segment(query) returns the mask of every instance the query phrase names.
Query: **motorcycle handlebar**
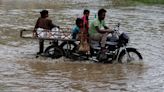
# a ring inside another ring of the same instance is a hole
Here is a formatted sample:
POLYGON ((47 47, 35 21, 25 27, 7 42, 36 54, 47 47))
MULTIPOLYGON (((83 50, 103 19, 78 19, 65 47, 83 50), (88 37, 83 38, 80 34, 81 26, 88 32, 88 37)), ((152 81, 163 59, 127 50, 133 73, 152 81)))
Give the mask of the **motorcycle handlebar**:
POLYGON ((119 23, 114 27, 113 31, 119 31, 120 23, 119 23), (119 29, 116 29, 117 28, 119 29))
POLYGON ((119 35, 120 34, 119 31, 120 23, 116 23, 118 24, 114 27, 112 35, 113 34, 115 34, 119 35))
POLYGON ((119 24, 118 22, 117 27, 120 27, 120 23, 119 24))

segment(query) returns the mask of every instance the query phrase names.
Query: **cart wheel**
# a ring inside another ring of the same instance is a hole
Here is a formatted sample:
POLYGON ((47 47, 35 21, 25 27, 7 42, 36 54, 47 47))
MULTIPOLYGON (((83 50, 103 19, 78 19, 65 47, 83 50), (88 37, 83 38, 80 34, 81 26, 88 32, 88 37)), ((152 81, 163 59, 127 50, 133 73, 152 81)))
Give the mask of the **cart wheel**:
POLYGON ((45 51, 45 55, 48 57, 50 57, 54 59, 57 59, 63 56, 63 51, 60 47, 56 47, 52 45, 52 46, 47 47, 45 51))

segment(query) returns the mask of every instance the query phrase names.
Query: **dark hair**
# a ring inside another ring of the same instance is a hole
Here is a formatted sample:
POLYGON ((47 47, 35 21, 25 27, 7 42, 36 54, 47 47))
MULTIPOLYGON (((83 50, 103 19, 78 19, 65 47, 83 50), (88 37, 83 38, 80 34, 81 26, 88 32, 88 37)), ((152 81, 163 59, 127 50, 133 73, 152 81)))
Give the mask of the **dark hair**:
POLYGON ((99 16, 103 13, 104 13, 108 12, 106 10, 102 8, 102 10, 101 8, 98 12, 98 16, 99 16))
POLYGON ((80 23, 83 23, 83 20, 81 18, 77 18, 76 20, 76 24, 78 27, 80 23))
POLYGON ((48 11, 47 10, 43 10, 39 13, 42 15, 40 16, 44 18, 47 13, 48 15, 48 11))
POLYGON ((84 14, 91 12, 87 9, 86 8, 83 12, 83 14, 84 14))

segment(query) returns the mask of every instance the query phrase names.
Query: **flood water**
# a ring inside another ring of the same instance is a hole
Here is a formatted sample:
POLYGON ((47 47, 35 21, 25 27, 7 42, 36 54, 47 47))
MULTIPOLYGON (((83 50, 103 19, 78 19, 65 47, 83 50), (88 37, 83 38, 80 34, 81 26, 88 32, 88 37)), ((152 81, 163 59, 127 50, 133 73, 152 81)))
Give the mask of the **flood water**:
POLYGON ((164 89, 164 45, 164 5, 158 5, 150 6, 142 5, 122 7, 113 6, 111 1, 105 0, 34 0, 0 0, 0 68, 0 92, 162 92, 164 89), (139 64, 100 64, 94 63, 90 61, 72 61, 66 58, 55 59, 40 57, 35 59, 35 54, 38 50, 38 41, 29 39, 23 39, 19 37, 19 31, 22 29, 32 29, 36 21, 39 16, 39 12, 43 9, 49 9, 50 17, 54 23, 59 25, 62 27, 66 27, 71 28, 73 25, 76 17, 82 15, 83 9, 90 9, 90 20, 94 19, 94 16, 98 9, 103 8, 107 9, 107 13, 106 20, 108 24, 112 27, 119 22, 121 23, 121 29, 129 34, 130 38, 130 46, 137 48, 143 56, 143 61, 139 64))

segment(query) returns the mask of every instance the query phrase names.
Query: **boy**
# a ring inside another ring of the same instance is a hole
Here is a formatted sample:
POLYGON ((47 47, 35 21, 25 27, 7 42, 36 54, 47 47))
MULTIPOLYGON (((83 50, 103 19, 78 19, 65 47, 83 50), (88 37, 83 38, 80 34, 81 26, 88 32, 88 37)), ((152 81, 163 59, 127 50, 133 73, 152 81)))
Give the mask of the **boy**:
POLYGON ((76 21, 76 26, 72 29, 72 33, 71 36, 72 34, 72 39, 77 40, 78 38, 78 34, 79 34, 82 29, 83 31, 83 20, 81 18, 77 18, 76 21))
POLYGON ((98 12, 98 18, 93 21, 92 22, 90 26, 89 33, 89 35, 91 39, 96 41, 100 41, 101 45, 101 52, 104 53, 106 49, 105 46, 108 34, 114 32, 106 26, 105 21, 106 12, 108 12, 104 9, 100 9, 98 12))
POLYGON ((84 33, 87 33, 88 35, 89 25, 89 17, 90 11, 86 9, 83 11, 83 17, 82 17, 84 28, 85 28, 84 33))
MULTIPOLYGON (((35 27, 33 31, 33 36, 36 37, 37 37, 37 30, 42 29, 44 31, 50 31, 51 29, 55 27, 60 27, 53 24, 51 19, 48 19, 48 11, 47 10, 43 10, 40 12, 40 16, 37 21, 35 27)), ((39 41, 39 52, 36 54, 40 54, 44 52, 44 41, 45 40, 41 39, 39 41)))
POLYGON ((90 47, 86 39, 85 40, 84 31, 83 20, 81 18, 77 18, 76 21, 76 26, 73 28, 72 33, 72 39, 76 40, 80 40, 79 49, 80 52, 84 52, 85 53, 89 51, 90 51, 90 47))

